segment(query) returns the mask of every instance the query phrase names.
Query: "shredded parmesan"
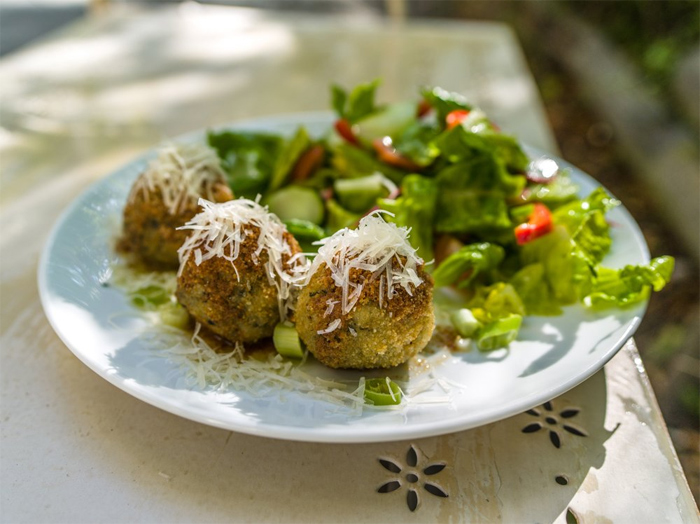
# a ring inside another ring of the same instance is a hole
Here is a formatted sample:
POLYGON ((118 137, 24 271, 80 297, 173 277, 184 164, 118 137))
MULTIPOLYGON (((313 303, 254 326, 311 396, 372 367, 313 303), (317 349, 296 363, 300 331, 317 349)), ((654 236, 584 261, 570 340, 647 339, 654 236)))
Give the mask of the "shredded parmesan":
POLYGON ((198 198, 203 197, 214 201, 215 184, 225 181, 226 177, 220 166, 220 162, 216 152, 207 146, 200 144, 188 144, 180 145, 168 144, 159 149, 157 158, 150 163, 145 173, 137 179, 128 198, 131 203, 140 191, 147 202, 155 188, 160 190, 163 201, 169 213, 173 215, 183 211, 188 205, 196 202, 198 198))
POLYGON ((103 285, 113 284, 132 296, 141 289, 154 287, 163 289, 166 294, 171 295, 175 293, 176 287, 176 279, 174 271, 159 271, 137 270, 129 266, 127 262, 122 260, 115 260, 110 266, 107 272, 109 275, 103 285))
POLYGON ((326 317, 331 314, 335 307, 335 305, 339 303, 339 301, 331 299, 326 300, 327 307, 324 313, 324 317, 326 317))
MULTIPOLYGON (((404 288, 408 294, 412 295, 414 289, 422 284, 423 280, 417 275, 417 267, 423 263, 407 240, 410 230, 385 221, 379 215, 377 211, 361 219, 357 229, 342 229, 330 237, 319 241, 320 247, 317 255, 308 269, 305 285, 323 264, 330 270, 332 278, 336 286, 342 289, 341 310, 344 315, 350 312, 359 299, 364 285, 351 279, 351 270, 364 270, 371 273, 370 282, 379 279, 379 305, 383 307, 384 299, 391 300, 396 293, 395 288, 399 286, 404 288)), ((324 333, 329 332, 332 322, 324 333)))
POLYGON ((231 351, 212 346, 199 334, 200 326, 196 325, 194 334, 190 336, 183 331, 165 326, 160 326, 152 332, 151 346, 159 349, 160 354, 183 369, 188 382, 202 390, 213 388, 217 393, 232 390, 241 391, 258 398, 270 395, 281 395, 285 393, 297 393, 329 403, 328 413, 336 411, 352 416, 361 416, 364 405, 364 379, 360 379, 359 383, 323 379, 305 371, 305 359, 298 363, 294 363, 277 354, 270 354, 264 359, 245 356, 243 345, 237 344, 231 351))
POLYGON ((291 248, 284 236, 286 229, 279 219, 256 201, 241 198, 220 204, 216 204, 203 199, 199 199, 199 205, 203 208, 201 212, 179 229, 185 229, 193 231, 178 251, 180 261, 179 276, 190 257, 194 255, 194 263, 199 266, 205 261, 217 257, 223 258, 231 263, 240 282, 240 277, 235 263, 240 254, 241 243, 249 236, 257 234, 257 248, 251 255, 253 263, 258 264, 261 253, 266 252, 265 272, 270 284, 276 287, 281 321, 286 319, 288 310, 292 308, 291 298, 292 292, 304 279, 307 260, 303 257, 292 256, 291 248), (291 257, 285 265, 283 260, 284 256, 291 257))
POLYGON ((327 334, 332 332, 336 330, 341 324, 341 320, 339 319, 335 319, 326 328, 322 330, 317 331, 318 334, 327 334))

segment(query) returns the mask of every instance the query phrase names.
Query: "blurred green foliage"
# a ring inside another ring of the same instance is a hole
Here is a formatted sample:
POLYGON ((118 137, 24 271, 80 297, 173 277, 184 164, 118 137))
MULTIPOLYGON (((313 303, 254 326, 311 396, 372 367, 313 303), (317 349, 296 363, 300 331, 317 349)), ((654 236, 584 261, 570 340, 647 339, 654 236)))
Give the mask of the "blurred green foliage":
POLYGON ((666 88, 670 82, 677 62, 686 52, 700 40, 700 3, 696 0, 677 0, 655 1, 644 0, 618 1, 585 1, 567 0, 566 5, 569 10, 605 32, 608 37, 624 48, 631 58, 640 66, 651 83, 657 90, 666 88))

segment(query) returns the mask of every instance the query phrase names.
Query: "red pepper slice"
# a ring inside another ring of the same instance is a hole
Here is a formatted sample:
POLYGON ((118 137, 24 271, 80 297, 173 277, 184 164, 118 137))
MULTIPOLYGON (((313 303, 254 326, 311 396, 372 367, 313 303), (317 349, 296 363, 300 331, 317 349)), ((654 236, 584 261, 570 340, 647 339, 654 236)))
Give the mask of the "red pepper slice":
POLYGON ((410 171, 419 171, 421 167, 402 155, 393 147, 391 138, 387 136, 381 139, 374 140, 372 144, 380 160, 390 165, 410 171))
POLYGON ((447 114, 446 121, 447 129, 451 129, 455 127, 465 120, 468 115, 471 112, 467 110, 454 110, 447 114))
POLYGON ((307 149, 300 157, 293 168, 291 178, 295 181, 302 181, 307 179, 323 163, 325 152, 322 146, 317 144, 307 149))
POLYGON ((551 213, 547 207, 540 203, 535 203, 533 212, 529 215, 528 222, 518 225, 515 229, 516 242, 520 245, 525 244, 548 233, 552 230, 552 217, 551 213))
POLYGON ((353 132, 351 124, 345 119, 340 119, 335 122, 334 126, 339 135, 348 142, 354 145, 358 146, 360 145, 359 141, 353 132))

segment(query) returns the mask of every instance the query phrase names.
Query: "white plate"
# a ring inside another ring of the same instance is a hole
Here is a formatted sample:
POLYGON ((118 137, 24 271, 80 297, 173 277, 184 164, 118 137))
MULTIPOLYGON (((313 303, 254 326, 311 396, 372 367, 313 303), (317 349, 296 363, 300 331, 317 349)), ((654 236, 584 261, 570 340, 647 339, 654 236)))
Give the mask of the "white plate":
MULTIPOLYGON (((133 162, 93 185, 64 212, 54 229, 45 248, 39 268, 39 286, 42 303, 50 323, 69 349, 97 374, 132 395, 148 403, 191 420, 244 433, 293 440, 325 442, 376 442, 432 436, 480 426, 521 412, 557 396, 590 377, 610 359, 638 327, 646 305, 631 309, 592 313, 579 306, 568 307, 559 317, 528 317, 517 341, 506 351, 456 353, 434 372, 460 387, 448 387, 449 403, 409 403, 396 410, 365 410, 359 418, 332 411, 326 403, 298 394, 276 394, 260 397, 233 391, 223 393, 187 386, 182 370, 165 358, 159 358, 139 333, 148 320, 137 311, 124 319, 123 312, 135 309, 119 290, 101 285, 114 257, 111 244, 130 186, 153 153, 133 162)), ((625 208, 619 207, 608 214, 612 227, 613 247, 604 264, 611 267, 649 262, 649 255, 640 230, 625 208)), ((260 119, 231 126, 243 129, 290 133, 301 123, 317 136, 327 129, 331 118, 326 114, 306 114, 260 119)), ((582 171, 567 165, 584 195, 599 185, 582 171)), ((360 376, 359 372, 335 372, 317 365, 323 375, 360 376)), ((203 140, 203 132, 187 136, 184 140, 203 140)), ((427 394, 446 394, 441 390, 427 394)))

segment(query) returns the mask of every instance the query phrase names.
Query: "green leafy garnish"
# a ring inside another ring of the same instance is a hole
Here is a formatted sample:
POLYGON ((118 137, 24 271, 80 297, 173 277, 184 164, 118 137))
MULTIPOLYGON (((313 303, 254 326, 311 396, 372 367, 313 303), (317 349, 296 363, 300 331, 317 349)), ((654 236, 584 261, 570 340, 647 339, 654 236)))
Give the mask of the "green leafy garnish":
POLYGON ((512 314, 489 323, 480 330, 477 336, 477 345, 480 351, 491 351, 505 347, 516 339, 522 323, 522 315, 512 314))
POLYGON ((501 246, 489 243, 479 243, 465 246, 445 259, 433 273, 434 284, 439 287, 453 285, 463 276, 457 287, 466 287, 482 272, 494 269, 504 260, 505 251, 501 246))
POLYGON ((638 303, 647 299, 651 290, 659 291, 670 281, 674 266, 673 257, 663 256, 654 259, 647 265, 629 265, 619 270, 604 268, 599 268, 591 289, 591 293, 584 298, 584 304, 593 309, 603 309, 611 307, 627 307, 638 303))
POLYGON ((520 260, 523 266, 539 263, 544 267, 544 276, 552 296, 555 301, 562 305, 572 304, 578 302, 589 293, 593 271, 587 260, 577 248, 566 228, 562 226, 556 226, 552 232, 522 246, 520 254, 520 260))
POLYGON ((557 301, 554 297, 546 278, 545 268, 542 263, 534 263, 522 267, 509 281, 516 291, 524 304, 527 314, 547 316, 560 314, 562 311, 557 301))
POLYGON ((436 112, 438 120, 444 127, 445 118, 451 111, 458 110, 471 110, 472 106, 468 104, 463 96, 457 93, 449 92, 439 87, 426 88, 421 91, 424 98, 428 103, 436 112))
POLYGON ((262 194, 266 191, 276 165, 277 158, 280 153, 284 140, 279 136, 263 133, 224 131, 222 132, 208 132, 207 137, 208 144, 216 150, 221 160, 221 167, 226 172, 228 183, 236 197, 244 197, 254 199, 258 194, 262 194))
POLYGON ((511 225, 505 194, 502 187, 497 183, 499 167, 491 158, 483 157, 448 167, 437 175, 438 198, 435 228, 438 232, 453 233, 480 233, 487 236, 488 231, 510 229, 511 225), (484 174, 488 175, 482 180, 478 179, 484 174))
POLYGON ((432 124, 418 121, 415 121, 403 130, 393 142, 393 145, 399 153, 419 166, 429 166, 440 154, 439 149, 434 145, 433 141, 441 132, 440 128, 432 124))
POLYGON ((380 83, 378 79, 368 83, 358 85, 348 94, 344 89, 337 85, 332 85, 331 92, 332 106, 340 118, 344 118, 350 123, 354 123, 360 119, 372 113, 376 110, 374 99, 376 90, 380 83))
POLYGON ((433 226, 437 196, 437 186, 434 180, 415 174, 405 176, 401 185, 401 196, 395 200, 383 199, 379 202, 381 208, 393 213, 395 217, 385 216, 386 220, 391 221, 400 226, 411 228, 410 243, 416 249, 418 254, 426 262, 434 259, 433 246, 433 226))
POLYGON ((604 215, 620 203, 608 195, 602 188, 598 188, 583 200, 577 200, 559 208, 553 214, 554 223, 565 226, 570 235, 575 247, 580 255, 593 267, 600 263, 609 250, 612 242, 609 235, 609 226, 604 215))
POLYGON ((269 186, 269 190, 275 190, 282 186, 286 181, 290 173, 302 154, 307 150, 311 143, 308 133, 304 127, 299 127, 295 135, 284 144, 277 158, 271 180, 269 186))
POLYGON ((387 177, 395 183, 399 184, 405 175, 404 172, 381 162, 368 152, 344 142, 334 147, 333 151, 332 166, 345 178, 355 178, 373 175, 379 173, 387 177))
POLYGON ((519 197, 518 203, 527 203, 540 202, 545 204, 549 209, 554 209, 566 203, 576 199, 579 189, 577 185, 573 182, 566 172, 562 172, 554 180, 545 184, 529 184, 519 197))

